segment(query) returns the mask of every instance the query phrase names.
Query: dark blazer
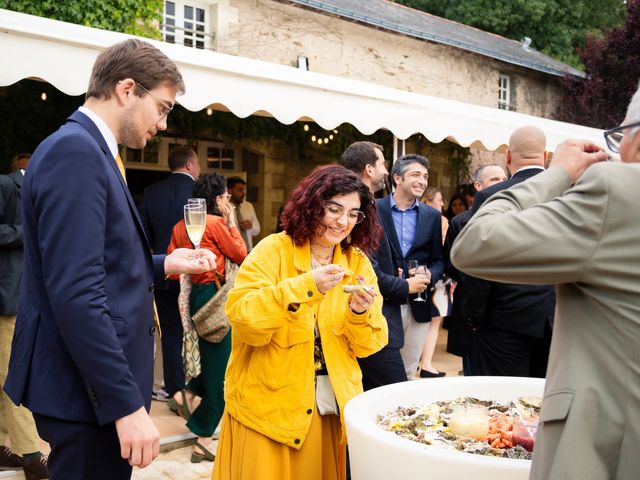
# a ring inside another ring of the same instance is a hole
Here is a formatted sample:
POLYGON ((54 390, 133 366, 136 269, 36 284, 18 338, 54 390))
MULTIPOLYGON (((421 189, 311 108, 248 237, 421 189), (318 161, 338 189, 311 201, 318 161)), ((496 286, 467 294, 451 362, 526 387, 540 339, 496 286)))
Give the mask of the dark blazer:
POLYGON ((463 313, 463 304, 465 292, 465 283, 466 275, 461 272, 452 265, 450 261, 450 253, 454 242, 460 232, 471 218, 472 214, 472 210, 465 210, 450 221, 445 238, 443 249, 443 256, 445 264, 445 273, 457 283, 454 293, 451 309, 447 340, 447 352, 451 353, 458 356, 465 356, 468 354, 471 342, 471 332, 466 323, 463 313))
MULTIPOLYGON (((530 285, 512 284, 493 282, 469 276, 465 278, 465 288, 463 308, 463 313, 469 324, 475 327, 482 327, 489 326, 512 332, 539 338, 544 336, 546 322, 552 325, 555 306, 555 287, 551 285, 530 285)), ((509 179, 482 190, 476 194, 472 210, 474 214, 484 202, 488 198, 494 194, 526 180, 544 171, 543 169, 526 169, 518 172, 509 179)))
POLYGON ((22 172, 18 171, 9 175, 0 175, 0 315, 7 316, 14 316, 17 312, 19 289, 22 273, 22 228, 20 199, 23 177, 22 172))
MULTIPOLYGON (((405 278, 408 274, 407 267, 408 260, 416 260, 427 265, 432 275, 431 284, 435 284, 442 276, 443 272, 441 214, 436 210, 420 202, 419 206, 415 237, 413 244, 407 255, 403 256, 391 213, 391 205, 389 196, 385 198, 376 200, 380 222, 386 234, 392 255, 395 260, 395 264, 403 269, 405 278)), ((431 318, 431 302, 416 302, 410 301, 412 312, 417 322, 429 322, 431 318)), ((415 297, 410 295, 409 300, 415 297)))
POLYGON ((397 276, 398 268, 395 257, 393 256, 386 232, 383 228, 380 246, 371 259, 373 267, 378 279, 378 284, 383 300, 383 306, 382 311, 388 323, 388 345, 384 348, 402 348, 404 344, 404 334, 401 314, 400 305, 406 303, 409 289, 407 281, 397 276))
MULTIPOLYGON (((139 215, 153 252, 157 254, 165 254, 170 241, 172 229, 184 216, 184 206, 192 195, 195 182, 190 176, 180 173, 172 173, 166 178, 146 188, 143 193, 143 199, 139 208, 139 215)), ((169 283, 173 284, 172 289, 177 302, 178 282, 164 280, 155 284, 156 288, 163 289, 169 288, 169 283)), ((158 313, 163 316, 163 310, 158 313)), ((159 309, 164 310, 159 304, 159 309)))
POLYGON ((65 420, 106 424, 131 413, 143 406, 149 409, 153 372, 153 334, 155 330, 153 308, 153 281, 163 277, 164 256, 152 256, 134 203, 106 143, 93 122, 81 112, 74 112, 61 128, 42 142, 33 154, 24 180, 22 200, 23 214, 24 267, 19 306, 5 391, 16 404, 23 404, 34 413, 65 420))
POLYGON ((183 218, 183 207, 192 196, 193 189, 195 181, 188 175, 180 173, 172 173, 166 178, 144 189, 143 198, 139 208, 140 218, 154 253, 166 253, 174 225, 183 218))

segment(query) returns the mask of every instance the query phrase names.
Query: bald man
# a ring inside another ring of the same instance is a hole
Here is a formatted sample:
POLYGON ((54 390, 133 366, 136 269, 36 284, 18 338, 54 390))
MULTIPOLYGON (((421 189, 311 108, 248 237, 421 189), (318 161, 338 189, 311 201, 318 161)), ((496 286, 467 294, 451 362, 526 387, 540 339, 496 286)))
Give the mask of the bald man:
MULTIPOLYGON (((473 375, 487 375, 533 377, 543 378, 546 374, 555 304, 555 288, 550 285, 523 285, 498 283, 467 276, 465 280, 465 294, 462 307, 462 314, 466 322, 472 329, 471 351, 468 360, 468 374, 473 375)), ((476 194, 472 214, 493 194, 525 181, 544 171, 547 155, 545 134, 538 127, 524 126, 514 131, 509 140, 509 148, 507 152, 507 167, 511 175, 510 179, 481 190, 476 194)))

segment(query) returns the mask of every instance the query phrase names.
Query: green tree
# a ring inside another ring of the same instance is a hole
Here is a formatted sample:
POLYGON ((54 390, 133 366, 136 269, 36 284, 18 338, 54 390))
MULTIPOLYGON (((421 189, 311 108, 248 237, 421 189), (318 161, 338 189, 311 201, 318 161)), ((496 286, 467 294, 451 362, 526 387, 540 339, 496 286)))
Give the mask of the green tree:
POLYGON ((564 91, 558 102, 557 118, 564 121, 586 125, 598 128, 611 128, 620 124, 624 119, 628 103, 638 87, 640 76, 640 0, 628 0, 626 20, 623 26, 607 32, 604 38, 588 38, 585 48, 578 50, 588 78, 583 81, 567 78, 562 81, 564 91))
POLYGON ((102 29, 121 32, 149 38, 160 38, 161 36, 158 26, 162 19, 163 0, 157 0, 58 0, 0 0, 0 8, 102 29))
POLYGON ((624 19, 625 0, 394 0, 398 3, 519 41, 525 37, 532 38, 532 47, 548 55, 578 68, 583 68, 576 50, 584 47, 587 36, 602 36, 605 30, 621 25, 624 19))

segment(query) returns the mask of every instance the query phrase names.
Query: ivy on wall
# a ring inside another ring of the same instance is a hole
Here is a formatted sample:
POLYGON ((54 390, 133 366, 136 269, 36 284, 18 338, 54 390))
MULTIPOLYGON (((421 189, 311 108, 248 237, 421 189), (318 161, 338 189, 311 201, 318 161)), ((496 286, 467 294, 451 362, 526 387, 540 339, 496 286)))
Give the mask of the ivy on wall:
POLYGON ((0 8, 101 29, 126 33, 143 37, 159 39, 161 35, 158 26, 162 20, 163 0, 111 0, 107 2, 100 0, 0 0, 0 8))

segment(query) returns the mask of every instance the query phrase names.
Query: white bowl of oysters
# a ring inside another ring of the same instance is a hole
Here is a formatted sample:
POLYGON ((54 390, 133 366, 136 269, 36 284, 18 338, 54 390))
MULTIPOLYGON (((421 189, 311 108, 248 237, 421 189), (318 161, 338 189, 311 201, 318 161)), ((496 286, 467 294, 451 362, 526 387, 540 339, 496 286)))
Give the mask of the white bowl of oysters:
POLYGON ((377 388, 357 396, 348 403, 344 411, 349 448, 351 475, 352 480, 426 479, 469 480, 527 480, 530 468, 530 452, 535 434, 535 420, 539 412, 545 379, 510 377, 452 377, 410 381, 377 388), (517 425, 518 433, 512 428, 514 424, 532 425, 528 432, 517 425), (517 438, 514 433, 525 438, 517 438))

